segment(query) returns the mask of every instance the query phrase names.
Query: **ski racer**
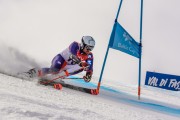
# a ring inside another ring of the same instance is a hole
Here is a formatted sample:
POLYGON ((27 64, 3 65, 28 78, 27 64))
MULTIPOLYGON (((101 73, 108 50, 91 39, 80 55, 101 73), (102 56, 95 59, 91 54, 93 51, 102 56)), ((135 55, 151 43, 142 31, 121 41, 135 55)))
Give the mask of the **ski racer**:
POLYGON ((81 40, 81 43, 75 42, 75 41, 70 44, 68 48, 65 49, 54 57, 49 68, 42 68, 38 69, 36 68, 32 69, 27 72, 30 78, 35 77, 36 77, 40 78, 49 74, 54 75, 62 76, 62 78, 65 78, 71 75, 74 75, 79 73, 83 71, 86 71, 86 73, 83 77, 84 81, 86 82, 90 82, 92 77, 93 71, 93 53, 91 52, 95 46, 95 40, 90 36, 83 36, 81 40))

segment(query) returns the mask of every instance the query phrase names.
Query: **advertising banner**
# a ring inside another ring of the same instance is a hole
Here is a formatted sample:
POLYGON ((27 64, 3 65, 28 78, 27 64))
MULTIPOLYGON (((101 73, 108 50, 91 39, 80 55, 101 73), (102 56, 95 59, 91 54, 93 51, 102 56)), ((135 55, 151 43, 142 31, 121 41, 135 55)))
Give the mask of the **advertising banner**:
POLYGON ((161 73, 151 72, 147 71, 146 75, 145 84, 146 85, 160 88, 167 89, 167 90, 180 91, 180 76, 165 74, 161 73))

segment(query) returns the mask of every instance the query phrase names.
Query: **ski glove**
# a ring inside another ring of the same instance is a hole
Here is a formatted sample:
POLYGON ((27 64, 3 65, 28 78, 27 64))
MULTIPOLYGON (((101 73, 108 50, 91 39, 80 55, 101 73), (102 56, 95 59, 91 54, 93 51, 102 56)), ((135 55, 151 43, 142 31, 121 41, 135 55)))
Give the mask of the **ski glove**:
POLYGON ((68 61, 72 60, 72 64, 80 64, 81 62, 81 60, 76 56, 72 54, 69 56, 69 57, 68 61))
POLYGON ((86 68, 84 67, 88 67, 88 66, 87 62, 80 62, 79 65, 80 66, 86 68))
POLYGON ((88 73, 84 76, 83 77, 84 81, 86 82, 90 82, 92 77, 93 76, 89 73, 88 73))
POLYGON ((85 62, 81 61, 78 57, 72 54, 69 56, 69 61, 72 60, 72 64, 77 64, 82 67, 88 67, 88 66, 87 62, 85 62))

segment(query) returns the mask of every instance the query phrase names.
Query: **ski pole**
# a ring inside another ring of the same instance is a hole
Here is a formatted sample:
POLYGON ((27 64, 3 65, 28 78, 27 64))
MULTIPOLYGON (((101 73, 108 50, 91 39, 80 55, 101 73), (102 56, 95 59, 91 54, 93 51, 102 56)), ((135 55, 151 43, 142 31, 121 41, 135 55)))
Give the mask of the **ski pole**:
POLYGON ((46 81, 44 81, 40 82, 43 84, 47 84, 54 81, 58 79, 84 79, 82 78, 63 78, 63 76, 57 76, 59 77, 46 81))
MULTIPOLYGON (((40 82, 43 84, 47 84, 61 78, 62 79, 84 79, 82 78, 64 78, 64 76, 57 76, 59 77, 46 81, 42 82, 44 81, 40 82)), ((85 69, 87 67, 82 67, 82 69, 85 69)))
POLYGON ((82 78, 61 78, 64 79, 84 79, 82 78))

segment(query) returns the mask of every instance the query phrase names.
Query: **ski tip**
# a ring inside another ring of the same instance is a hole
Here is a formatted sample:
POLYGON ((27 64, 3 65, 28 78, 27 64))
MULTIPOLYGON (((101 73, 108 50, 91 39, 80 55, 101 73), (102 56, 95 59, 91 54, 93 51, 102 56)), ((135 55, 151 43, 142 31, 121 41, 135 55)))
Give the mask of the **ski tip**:
POLYGON ((98 95, 99 94, 99 90, 97 89, 91 89, 91 94, 94 95, 98 95))
POLYGON ((54 88, 58 90, 61 90, 62 89, 62 85, 60 83, 56 83, 55 85, 54 83, 54 88))

